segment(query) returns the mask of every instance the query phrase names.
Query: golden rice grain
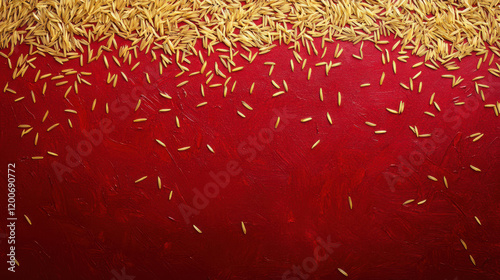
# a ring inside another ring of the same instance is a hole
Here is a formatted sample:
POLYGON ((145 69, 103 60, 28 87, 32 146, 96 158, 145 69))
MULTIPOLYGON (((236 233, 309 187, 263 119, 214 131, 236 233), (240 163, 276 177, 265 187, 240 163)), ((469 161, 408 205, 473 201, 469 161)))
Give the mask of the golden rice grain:
POLYGON ((241 221, 241 225, 242 229, 244 235, 246 235, 247 231, 245 225, 243 221, 241 221))
POLYGON ((484 135, 485 134, 481 134, 479 135, 473 139, 473 142, 475 142, 482 138, 484 135))
POLYGON ((239 111, 237 111, 237 113, 240 117, 245 118, 247 117, 242 113, 239 111))
POLYGON ((139 99, 134 110, 135 111, 137 111, 138 110, 140 106, 142 101, 140 100, 142 99, 139 99))
POLYGON ((320 140, 318 140, 312 145, 311 149, 314 149, 320 142, 320 140))
POLYGON ((157 139, 155 139, 157 143, 164 147, 166 147, 166 146, 161 140, 157 139))
POLYGON ((470 168, 475 171, 477 172, 481 172, 481 169, 478 168, 472 165, 470 165, 470 168))
POLYGON ((436 70, 437 70, 437 67, 431 64, 425 63, 424 65, 431 69, 436 70))
POLYGON ((179 116, 175 116, 175 119, 176 125, 179 129, 180 127, 180 121, 178 117, 179 116))
POLYGON ((414 75, 412 79, 415 80, 416 79, 421 75, 422 71, 419 71, 418 73, 414 75))
POLYGON ((385 72, 383 72, 380 79, 380 83, 378 84, 382 85, 385 77, 385 72))
POLYGON ((411 67, 414 68, 421 66, 424 62, 417 62, 419 63, 416 63, 411 67))
POLYGON ((478 217, 476 216, 474 216, 474 217, 476 221, 479 225, 483 225, 482 224, 478 217))
POLYGON ((399 112, 395 110, 388 108, 386 108, 387 111, 393 114, 399 114, 399 112))
POLYGON ((338 268, 338 271, 346 277, 348 277, 348 273, 342 269, 340 268, 338 268))
POLYGON ((185 85, 190 81, 187 80, 182 82, 178 84, 177 83, 177 87, 181 87, 185 85))
POLYGON ((59 123, 57 123, 53 125, 48 128, 47 131, 48 132, 52 130, 58 126, 59 126, 59 123))
POLYGON ((57 85, 55 86, 60 86, 64 85, 68 83, 68 81, 63 81, 55 84, 57 85))
POLYGON ((112 58, 119 68, 120 66, 121 68, 121 65, 118 59, 114 56, 112 56, 112 58))
POLYGON ((187 150, 191 148, 191 146, 186 146, 184 147, 178 148, 178 151, 183 151, 187 150))
POLYGON ((244 101, 241 101, 243 105, 243 106, 249 110, 253 110, 253 108, 244 101))
POLYGON ((467 250, 467 245, 464 240, 460 239, 460 241, 462 244, 465 250, 467 250))
POLYGON ((407 200, 402 204, 405 205, 409 204, 415 201, 414 199, 410 199, 408 200, 407 200))
POLYGON ((193 224, 193 227, 197 232, 201 234, 202 232, 197 226, 193 224))
POLYGON ((207 143, 207 147, 209 151, 215 154, 215 152, 212 147, 208 144, 207 143))
POLYGON ((388 131, 384 130, 379 130, 375 131, 375 134, 384 134, 388 131))
POLYGON ((446 188, 450 187, 448 185, 448 184, 447 180, 445 176, 443 176, 443 181, 446 188))
POLYGON ((236 80, 233 84, 232 89, 231 87, 231 92, 235 92, 234 91, 236 87, 237 82, 236 80))
POLYGON ((86 80, 82 78, 81 77, 81 81, 86 84, 90 86, 93 85, 91 83, 86 80))
POLYGON ((103 56, 104 63, 107 69, 109 69, 109 64, 107 59, 106 56, 103 56))
POLYGON ((42 119, 42 123, 45 121, 49 113, 49 110, 47 110, 44 115, 42 119))
POLYGON ((131 71, 134 71, 140 64, 140 62, 137 62, 131 69, 131 71))
POLYGON ((471 256, 473 255, 469 255, 470 259, 474 266, 476 266, 476 263, 473 257, 471 256))
POLYGON ((145 177, 142 177, 136 180, 135 182, 136 184, 146 179, 148 176, 143 176, 145 177))
POLYGON ((433 101, 435 102, 433 103, 435 107, 438 111, 441 111, 440 107, 437 102, 433 101))
POLYGON ((437 178, 433 177, 435 176, 428 175, 427 177, 429 177, 427 178, 433 181, 438 181, 437 178))

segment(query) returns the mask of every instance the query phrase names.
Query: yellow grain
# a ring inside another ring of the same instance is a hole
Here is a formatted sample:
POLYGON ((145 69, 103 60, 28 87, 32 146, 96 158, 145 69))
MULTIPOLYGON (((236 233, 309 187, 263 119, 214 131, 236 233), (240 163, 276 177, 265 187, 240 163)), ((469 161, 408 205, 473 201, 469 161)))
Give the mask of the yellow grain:
POLYGON ((135 181, 136 184, 146 179, 148 176, 144 176, 140 178, 135 181))
POLYGON ((177 87, 181 87, 185 85, 190 81, 187 80, 182 82, 178 84, 177 83, 177 87))
POLYGON ((242 229, 244 235, 246 235, 247 231, 245 225, 243 221, 241 221, 241 225, 242 229))
POLYGON ((470 168, 475 171, 477 172, 481 172, 481 169, 478 168, 472 165, 470 165, 470 168))
POLYGON ((318 140, 312 145, 311 149, 314 149, 320 142, 320 140, 318 140))
POLYGON ((201 234, 202 232, 197 226, 193 224, 193 227, 197 232, 201 234))
POLYGON ((338 268, 338 271, 346 277, 348 277, 348 273, 342 269, 340 268, 338 268))

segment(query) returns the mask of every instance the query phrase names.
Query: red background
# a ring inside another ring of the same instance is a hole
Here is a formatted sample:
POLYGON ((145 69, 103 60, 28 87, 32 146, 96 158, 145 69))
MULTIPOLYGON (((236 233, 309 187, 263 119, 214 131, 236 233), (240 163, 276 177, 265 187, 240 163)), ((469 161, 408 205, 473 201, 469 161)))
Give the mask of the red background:
MULTIPOLYGON (((300 52, 308 61, 304 70, 295 62, 295 73, 290 68, 291 51, 283 45, 249 63, 237 54, 234 61, 245 70, 230 74, 229 88, 237 81, 236 89, 223 98, 222 87, 205 88, 205 98, 200 93, 200 83, 205 84, 205 75, 173 77, 181 70, 173 63, 159 76, 158 61, 151 63, 151 55, 140 54, 141 65, 131 73, 128 63, 119 69, 105 51, 111 67, 107 71, 101 58, 81 68, 77 59, 62 66, 49 57, 39 56, 23 78, 12 79, 6 60, 0 58, 1 87, 7 82, 18 94, 2 93, 0 142, 2 147, 1 174, 5 183, 7 163, 16 163, 17 207, 17 273, 8 273, 4 262, 1 273, 9 279, 113 279, 122 268, 136 279, 281 279, 284 272, 314 256, 318 236, 341 245, 309 275, 309 279, 343 279, 337 268, 345 270, 351 279, 498 279, 500 275, 499 170, 499 125, 492 108, 484 108, 484 104, 498 102, 500 80, 488 73, 486 62, 476 71, 477 56, 468 57, 459 62, 460 70, 450 73, 465 78, 459 86, 452 88, 450 79, 441 78, 441 74, 451 74, 442 67, 436 71, 423 66, 412 68, 413 64, 424 59, 412 56, 406 64, 397 60, 397 76, 392 71, 392 64, 382 65, 380 52, 370 43, 364 43, 364 60, 354 59, 351 54, 359 54, 359 45, 341 42, 344 51, 340 58, 333 59, 336 43, 326 43, 328 49, 325 58, 300 52), (179 209, 181 203, 193 206, 194 188, 202 191, 205 184, 213 181, 209 173, 223 171, 230 160, 235 160, 242 171, 190 221, 204 231, 200 235, 183 218, 179 209), (52 167, 54 161, 65 164, 66 146, 75 149, 85 137, 82 131, 97 129, 102 118, 111 119, 113 130, 60 182, 52 167), (282 120, 271 141, 249 163, 236 147, 276 122, 274 108, 294 115, 288 123, 282 120), (36 72, 56 74, 66 68, 92 72, 92 76, 84 76, 92 85, 79 84, 79 95, 72 90, 67 99, 63 98, 66 89, 77 77, 69 75, 69 84, 58 88, 49 78, 33 83, 36 72), (423 163, 414 165, 410 177, 400 176, 392 191, 385 174, 397 174, 401 158, 410 161, 411 154, 422 153, 421 143, 436 144, 423 163), (422 134, 442 129, 444 140, 439 144, 431 138, 416 138, 410 128, 416 125, 422 134), (400 85, 420 71, 422 75, 414 83, 423 82, 422 92, 404 90, 400 85), (475 92, 473 78, 480 75, 487 76, 479 83, 488 84, 486 103, 475 92), (288 83, 289 92, 274 98, 271 80, 288 83), (105 82, 108 72, 120 74, 121 70, 130 78, 128 83, 119 75, 116 89, 105 82), (314 67, 315 62, 330 61, 343 63, 326 75, 323 67, 314 67), (389 114, 385 108, 397 109, 400 101, 406 102, 402 115, 389 114), (21 138, 19 124, 31 124, 35 129, 21 138), (105 113, 105 104, 116 101, 122 110, 105 113), (138 111, 134 112, 136 91, 141 95, 142 103, 138 111), (484 132, 484 138, 473 143, 469 134, 484 132), (442 111, 438 112, 429 102, 432 92, 442 111), (266 61, 277 62, 271 78, 266 61), (144 72, 150 73, 153 84, 146 84, 144 72), (387 73, 383 85, 378 85, 382 71, 387 73), (61 125, 48 133, 46 129, 55 122, 61 125), (40 93, 44 82, 49 84, 45 96, 40 93), (40 122, 46 110, 51 111, 45 123, 40 122), (253 111, 243 108, 242 99, 253 107, 253 111), (342 106, 336 105, 339 90, 342 94, 342 106), (149 118, 145 123, 133 123, 136 118, 149 118), (449 190, 441 182, 444 175, 448 178, 449 190), (189 83, 179 89, 175 85, 187 79, 189 83), (245 221, 247 234, 243 235, 240 222, 245 221), (169 113, 157 113, 160 108, 172 108, 169 113), (171 100, 160 97, 160 92, 169 93, 171 100), (312 79, 307 81, 307 70, 312 67, 312 79), (164 185, 160 191, 157 186, 157 175, 164 185), (95 111, 90 110, 94 98, 98 101, 95 111), (427 174, 439 178, 438 182, 429 181, 427 174), (36 147, 33 143, 36 131, 40 138, 36 147), (162 148, 154 139, 162 140, 168 147, 162 148), (375 128, 364 125, 365 121, 377 123, 375 128), (471 164, 481 169, 480 174, 469 168, 471 164), (324 91, 324 102, 319 99, 319 88, 324 91), (467 105, 455 106, 453 101, 465 101, 467 105), (75 109, 78 115, 67 113, 63 109, 75 109), (327 122, 326 112, 331 114, 333 125, 327 122), (133 183, 144 175, 149 177, 138 184, 133 183), (305 117, 313 117, 312 122, 300 123, 305 117), (388 130, 386 134, 373 134, 378 129, 388 130), (35 91, 36 103, 31 100, 30 90, 35 91), (254 81, 256 86, 252 95, 248 90, 254 81), (191 146, 190 150, 179 152, 177 148, 191 146), (424 111, 436 113, 435 118, 425 115, 424 111), (181 127, 176 127, 175 116, 179 116, 181 127), (352 197, 353 209, 349 209, 348 196, 352 197), (467 252, 462 246, 460 238, 468 244, 467 252), (206 147, 207 143, 216 151, 213 155, 206 147), (27 96, 23 101, 13 102, 19 96, 27 96), (59 157, 51 157, 46 151, 58 153, 59 157), (407 199, 416 199, 413 203, 403 206, 407 199), (29 225, 22 216, 27 215, 33 224, 29 225), (477 267, 470 262, 469 254, 476 260, 477 267), (205 101, 209 104, 199 108, 195 105, 205 101), (371 83, 370 87, 360 88, 361 83, 371 83), (69 128, 67 118, 72 120, 74 128, 69 128), (319 139, 320 143, 311 151, 311 146, 319 139), (482 226, 475 222, 474 215, 481 220, 482 226), (245 119, 237 115, 237 110, 245 114, 245 119), (31 160, 41 154, 44 160, 31 160)), ((227 74, 216 55, 204 56, 209 62, 206 72, 214 69, 214 61, 227 74)), ((29 49, 22 45, 10 56, 13 63, 29 49)), ((200 70, 201 62, 195 57, 189 57, 191 72, 200 70)), ((6 239, 2 238, 2 260, 6 259, 6 239)), ((7 187, 1 189, 2 205, 6 204, 7 187)), ((211 83, 225 83, 222 78, 215 76, 211 83)), ((391 62, 396 58, 398 49, 391 53, 391 62)), ((391 49, 392 43, 381 47, 391 49)))

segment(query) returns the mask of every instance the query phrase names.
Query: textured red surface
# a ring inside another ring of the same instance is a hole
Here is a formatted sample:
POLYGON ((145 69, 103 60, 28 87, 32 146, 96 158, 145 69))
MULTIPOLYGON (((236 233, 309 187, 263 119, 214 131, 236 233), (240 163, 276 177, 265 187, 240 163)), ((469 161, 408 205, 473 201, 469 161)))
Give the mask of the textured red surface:
MULTIPOLYGON (((380 52, 370 43, 365 43, 363 61, 353 58, 350 54, 358 54, 360 44, 340 43, 345 50, 339 59, 332 59, 336 44, 327 44, 328 50, 324 59, 301 52, 307 63, 304 71, 294 60, 295 72, 290 69, 291 50, 283 45, 249 64, 237 54, 235 61, 245 69, 231 74, 230 89, 236 80, 236 88, 224 98, 222 87, 205 88, 206 98, 200 95, 200 83, 205 83, 205 75, 174 77, 180 70, 173 64, 159 77, 158 62, 150 63, 151 57, 140 55, 141 65, 131 73, 129 64, 119 69, 106 52, 113 73, 125 72, 129 78, 128 84, 120 75, 116 89, 105 83, 107 71, 101 58, 81 68, 76 60, 61 66, 49 57, 35 60, 37 69, 55 74, 66 68, 92 72, 92 76, 84 76, 92 85, 79 84, 79 95, 72 92, 64 99, 65 90, 77 77, 69 75, 70 84, 58 88, 49 78, 33 84, 36 70, 30 69, 24 77, 12 81, 11 71, 2 57, 0 67, 2 89, 7 81, 18 94, 2 93, 0 142, 2 147, 1 174, 5 183, 7 163, 16 163, 17 185, 17 258, 20 264, 16 273, 8 273, 4 264, 1 279, 128 279, 125 274, 140 279, 283 279, 297 279, 295 274, 286 272, 311 260, 321 238, 337 244, 325 260, 302 275, 311 279, 344 279, 338 268, 345 270, 351 279, 498 279, 500 275, 500 204, 499 125, 492 108, 484 108, 484 104, 499 100, 500 80, 488 73, 486 62, 476 71, 477 56, 469 57, 459 63, 460 70, 451 73, 466 79, 453 89, 450 80, 440 77, 448 71, 411 66, 423 58, 410 57, 408 64, 397 61, 397 76, 392 71, 392 64, 382 65, 380 52), (210 174, 226 170, 228 162, 236 164, 237 174, 186 223, 179 205, 193 206, 195 192, 214 180, 210 174), (86 140, 85 131, 104 131, 102 140, 72 168, 66 158, 86 140), (405 90, 400 85, 420 71, 422 75, 414 82, 423 82, 423 92, 405 90), (480 75, 487 76, 479 82, 491 86, 484 90, 486 102, 475 92, 473 78, 480 75), (288 83, 289 92, 274 98, 271 80, 288 83), (343 63, 326 75, 323 67, 315 67, 314 63, 331 60, 343 63), (55 161, 71 169, 59 181, 53 166, 55 161), (21 139, 18 124, 30 124, 35 128, 21 139), (416 138, 409 125, 417 126, 420 133, 433 133, 432 138, 416 138), (400 101, 406 102, 402 115, 389 114, 385 108, 397 109, 400 101), (483 132, 485 137, 474 143, 468 135, 483 132), (260 136, 273 138, 267 143, 250 144, 260 136), (441 112, 428 103, 433 91, 441 112), (271 78, 266 61, 277 62, 271 78), (150 73, 153 84, 147 84, 143 71, 150 73), (143 100, 139 110, 133 112, 139 96, 143 100), (45 80, 48 85, 46 96, 40 93, 45 80), (46 110, 51 111, 45 123, 40 122, 46 110), (383 86, 378 85, 382 71, 386 74, 383 86), (339 90, 342 94, 342 106, 336 105, 339 90), (53 123, 61 123, 54 131, 46 131, 53 123), (145 123, 133 123, 136 118, 149 118, 145 123), (189 83, 179 89, 175 85, 187 79, 189 83), (157 175, 162 179, 162 190, 157 188, 157 175), (252 111, 245 109, 242 100, 254 107, 252 111), (474 172, 468 165, 478 166, 483 172, 474 172), (171 100, 160 97, 160 92, 169 93, 171 100), (375 135, 374 130, 387 130, 387 134, 375 135), (90 110, 94 98, 98 101, 94 112, 90 110), (171 108, 171 112, 157 113, 160 108, 171 108), (273 128, 278 115, 281 119, 277 130, 273 128), (242 234, 241 221, 245 222, 247 234, 242 234), (180 129, 175 126, 175 115, 180 118, 180 129), (33 145, 36 131, 39 135, 38 146, 33 145), (63 109, 75 109, 79 114, 66 113, 63 109), (307 81, 308 68, 312 68, 312 79, 307 81), (36 103, 31 100, 30 90, 35 91, 36 103), (110 114, 105 113, 105 103, 110 103, 110 114), (377 124, 375 128, 365 125, 366 120, 377 124), (429 181, 427 174, 438 178, 438 182, 429 181), (443 175, 449 180, 448 190, 443 183, 443 175), (252 95, 248 90, 254 81, 256 86, 252 95), (305 117, 312 117, 312 122, 300 123, 305 117), (191 146, 190 150, 179 152, 177 148, 191 146), (33 224, 29 225, 21 215, 27 215, 33 224), (455 106, 453 101, 465 101, 465 105, 455 106), (407 199, 416 199, 412 204, 402 205, 407 199), (319 99, 320 87, 324 93, 324 102, 319 99), (207 143, 216 151, 214 155, 206 148, 207 143), (203 234, 195 232, 192 223, 201 229, 203 234), (461 245, 460 238, 468 244, 468 251, 461 245), (326 112, 331 115, 333 126, 328 123, 326 112), (60 157, 49 156, 46 151, 56 152, 60 157), (402 162, 412 169, 398 169, 402 162), (348 196, 353 201, 353 210, 349 209, 348 196), (474 256, 477 266, 471 263, 468 255, 474 256), (13 102, 19 96, 27 96, 23 101, 13 102), (425 115, 424 111, 435 113, 435 118, 425 115), (370 87, 360 88, 361 83, 371 83, 370 87), (247 118, 238 117, 237 110, 245 114, 247 118), (108 119, 104 130, 99 123, 108 119), (44 160, 31 160, 41 154, 44 160), (135 184, 143 175, 149 178, 135 184), (207 106, 195 108, 206 100, 207 106), (165 149, 155 139, 166 143, 165 149), (70 117, 74 128, 67 126, 70 117), (481 219, 482 227, 473 217, 481 219)), ((197 58, 189 56, 191 71, 198 71, 201 65, 197 58)), ((217 55, 212 55, 207 70, 212 70, 215 61, 225 74, 217 55)), ((13 62, 28 49, 22 47, 11 56, 13 62)), ((2 260, 6 259, 6 239, 2 238, 2 260)), ((2 187, 2 206, 6 200, 6 188, 2 187)), ((211 83, 225 83, 217 75, 211 83)))

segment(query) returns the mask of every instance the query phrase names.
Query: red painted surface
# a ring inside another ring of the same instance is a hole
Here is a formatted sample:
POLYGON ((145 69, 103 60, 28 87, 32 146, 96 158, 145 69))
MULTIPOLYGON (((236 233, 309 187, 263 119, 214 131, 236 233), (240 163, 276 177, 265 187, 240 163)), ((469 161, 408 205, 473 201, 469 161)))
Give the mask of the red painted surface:
MULTIPOLYGON (((205 82, 205 75, 173 77, 180 71, 175 65, 169 66, 160 77, 157 62, 150 63, 151 57, 140 55, 141 65, 131 73, 129 64, 119 69, 106 52, 113 73, 125 72, 130 80, 127 84, 119 75, 116 89, 105 83, 107 71, 101 58, 82 68, 76 59, 62 66, 49 57, 38 57, 35 64, 43 73, 57 73, 66 68, 92 72, 92 76, 84 76, 92 85, 79 84, 79 95, 71 91, 67 99, 62 98, 68 85, 58 87, 48 78, 33 84, 37 70, 30 69, 24 77, 12 81, 11 71, 2 57, 0 65, 2 89, 7 81, 18 94, 2 93, 0 142, 2 147, 1 174, 5 186, 7 163, 16 163, 17 206, 16 249, 20 265, 15 273, 8 273, 4 262, 1 279, 128 279, 126 275, 141 279, 281 279, 288 270, 312 260, 316 247, 329 238, 336 245, 317 266, 301 272, 310 279, 343 279, 337 268, 345 270, 351 279, 498 279, 500 275, 500 204, 499 125, 492 108, 484 108, 484 104, 498 102, 500 80, 488 73, 486 62, 476 71, 477 56, 469 57, 459 63, 460 70, 451 73, 466 79, 453 89, 450 80, 441 78, 448 71, 410 66, 423 59, 411 57, 408 63, 397 62, 397 76, 393 73, 391 64, 382 65, 380 54, 369 42, 364 45, 364 60, 354 59, 351 54, 358 54, 359 46, 341 42, 344 52, 339 59, 332 59, 336 43, 329 45, 325 59, 302 52, 308 63, 303 71, 295 61, 295 73, 290 70, 291 51, 283 45, 249 63, 237 55, 234 61, 245 70, 230 74, 229 88, 237 81, 236 89, 224 98, 222 88, 205 88, 206 98, 200 95, 200 84, 205 82), (214 181, 209 172, 226 172, 228 162, 237 165, 228 168, 236 173, 215 197, 197 203, 208 204, 185 223, 179 205, 194 206, 195 190, 202 192, 206 184, 214 181), (85 131, 103 131, 103 140, 92 144, 92 151, 71 168, 65 157, 86 141, 85 131), (423 82, 422 92, 404 90, 398 83, 406 83, 420 70, 422 75, 415 82, 423 82), (485 90, 486 102, 481 101, 471 79, 480 75, 487 77, 479 82, 491 86, 485 90), (290 91, 272 99, 277 89, 272 86, 271 79, 279 83, 286 79, 290 91), (330 61, 343 63, 326 75, 323 67, 314 67, 315 62, 330 61), (60 182, 53 168, 55 161, 73 170, 64 174, 60 182), (434 133, 432 138, 416 138, 409 125, 417 126, 420 133, 434 133), (30 124, 36 128, 21 138, 18 124, 30 124), (402 115, 389 114, 385 108, 397 109, 400 101, 406 102, 402 115), (432 92, 442 111, 438 112, 429 102, 432 92), (486 134, 474 144, 469 135, 478 132, 486 134), (277 62, 270 78, 265 61, 277 62), (153 85, 146 84, 144 71, 150 72, 153 85), (387 73, 383 85, 378 86, 381 72, 387 73), (134 112, 139 94, 143 102, 138 111, 134 112), (48 85, 46 96, 42 96, 41 90, 45 80, 48 85), (273 138, 267 143, 262 143, 258 135, 273 138), (336 105, 339 90, 342 94, 342 106, 336 105), (277 116, 282 117, 278 129, 273 129, 277 116), (53 123, 61 123, 54 131, 46 131, 53 123), (145 123, 133 123, 136 118, 149 118, 145 123), (175 85, 187 79, 189 83, 179 89, 175 85), (40 123, 46 110, 50 111, 47 121, 40 123), (243 235, 240 222, 245 221, 247 234, 243 235), (30 98, 31 89, 36 93, 36 105, 30 98), (244 108, 242 100, 254 108, 253 112, 244 108), (169 113, 157 113, 160 108, 172 108, 169 113), (443 185, 443 175, 449 180, 449 190, 443 185), (37 147, 33 143, 36 131, 40 137, 37 147), (468 165, 478 166, 483 172, 474 172, 468 165), (164 185, 160 191, 157 186, 157 175, 164 185), (98 101, 95 111, 90 110, 94 98, 98 101), (424 115, 424 111, 435 112, 436 118, 424 115), (306 80, 309 66, 313 73, 311 80, 306 80), (171 100, 161 97, 159 92, 169 93, 171 100), (364 125, 365 121, 377 123, 375 128, 364 125), (324 91, 324 102, 319 99, 319 88, 324 91), (154 139, 160 139, 168 147, 162 148, 154 139), (79 114, 66 113, 63 109, 75 109, 79 114), (191 225, 197 225, 204 233, 198 234, 191 225), (331 114, 333 125, 327 122, 326 112, 331 114), (138 184, 133 183, 144 175, 149 177, 138 184), (305 117, 313 117, 312 122, 300 123, 305 117), (387 130, 387 134, 373 134, 378 129, 387 130), (47 156, 47 151, 56 152, 60 157, 47 156), (248 90, 254 81, 256 86, 252 95, 248 90), (105 113, 105 102, 111 105, 109 114, 105 113), (190 150, 179 152, 177 148, 191 146, 190 150), (24 214, 32 220, 31 226, 23 219, 24 214), (455 106, 453 101, 465 101, 465 105, 455 106), (179 116, 181 127, 176 127, 175 116, 179 116), (207 143, 216 151, 214 155, 206 148, 207 143), (349 209, 348 196, 352 197, 353 209, 349 209), (371 87, 359 88, 361 83, 371 83, 371 87), (467 252, 462 246, 460 238, 468 244, 467 252), (427 175, 435 176, 439 182, 428 180, 427 175), (471 263, 468 255, 474 256, 477 266, 471 263), (411 156, 425 155, 422 162, 411 156), (392 186, 391 174, 399 176, 392 186), (416 199, 413 203, 403 206, 407 199, 416 199), (205 101, 209 104, 199 108, 195 105, 205 101), (74 128, 69 128, 67 118, 72 120, 74 128), (398 170, 402 163, 412 167, 398 170), (311 146, 319 139, 320 143, 311 151, 311 146), (237 110, 245 114, 245 119, 237 115, 237 110), (24 95, 25 99, 19 102, 13 100, 24 95), (41 154, 44 160, 31 160, 41 154), (481 219, 481 227, 473 217, 481 219)), ((198 71, 201 65, 197 58, 189 56, 191 72, 198 71)), ((214 62, 227 74, 216 55, 212 55, 207 70, 212 70, 214 62)), ((13 63, 28 48, 22 47, 12 55, 13 63)), ((6 260, 7 248, 3 237, 1 256, 6 260)), ((2 205, 6 204, 6 187, 2 187, 2 205)), ((217 75, 211 83, 225 83, 217 75)), ((67 79, 71 83, 77 78, 72 74, 67 79)), ((298 276, 292 272, 287 279, 298 276)))

